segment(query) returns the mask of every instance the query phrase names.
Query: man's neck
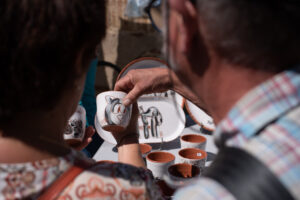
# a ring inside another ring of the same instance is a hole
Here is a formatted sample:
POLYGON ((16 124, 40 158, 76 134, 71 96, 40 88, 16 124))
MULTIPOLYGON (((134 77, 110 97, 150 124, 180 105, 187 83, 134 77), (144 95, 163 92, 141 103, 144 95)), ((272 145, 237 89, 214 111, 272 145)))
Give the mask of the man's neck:
POLYGON ((204 95, 202 95, 208 110, 214 119, 215 123, 218 124, 221 120, 225 118, 228 113, 237 102, 247 93, 252 89, 268 79, 275 75, 275 73, 259 71, 239 66, 234 66, 223 63, 218 63, 210 67, 204 78, 204 83, 202 87, 202 91, 204 95))

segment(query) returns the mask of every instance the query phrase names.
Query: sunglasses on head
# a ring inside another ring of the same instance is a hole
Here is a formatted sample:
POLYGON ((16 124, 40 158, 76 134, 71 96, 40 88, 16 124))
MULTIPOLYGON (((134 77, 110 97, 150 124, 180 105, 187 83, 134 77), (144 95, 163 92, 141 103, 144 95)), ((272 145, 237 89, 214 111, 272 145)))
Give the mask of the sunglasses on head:
MULTIPOLYGON (((145 12, 148 16, 151 22, 153 27, 159 32, 161 32, 163 24, 162 9, 163 1, 165 0, 151 0, 146 8, 145 7, 145 12)), ((196 4, 196 0, 189 0, 191 3, 195 5, 196 4)))

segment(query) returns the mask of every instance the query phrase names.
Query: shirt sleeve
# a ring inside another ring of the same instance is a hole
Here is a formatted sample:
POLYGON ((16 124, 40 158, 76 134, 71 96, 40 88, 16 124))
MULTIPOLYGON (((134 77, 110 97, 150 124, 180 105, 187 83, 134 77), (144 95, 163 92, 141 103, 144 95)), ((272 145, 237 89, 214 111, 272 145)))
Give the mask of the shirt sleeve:
POLYGON ((180 200, 188 198, 190 200, 235 200, 235 197, 225 188, 214 180, 207 178, 201 178, 198 180, 193 182, 187 186, 180 189, 176 192, 173 199, 176 200, 180 200))

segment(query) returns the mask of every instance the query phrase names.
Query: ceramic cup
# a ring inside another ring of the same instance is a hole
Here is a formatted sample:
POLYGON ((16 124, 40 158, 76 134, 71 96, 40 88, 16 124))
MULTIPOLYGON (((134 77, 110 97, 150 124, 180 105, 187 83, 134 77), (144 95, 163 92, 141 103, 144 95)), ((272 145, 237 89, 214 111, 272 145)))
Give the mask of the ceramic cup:
POLYGON ((86 124, 86 112, 83 106, 78 105, 76 110, 74 114, 69 118, 67 126, 64 133, 64 137, 65 141, 69 144, 74 144, 82 142, 83 139, 85 134, 86 124))
POLYGON ((154 177, 160 179, 162 179, 165 173, 166 175, 167 171, 167 170, 170 165, 174 164, 175 158, 175 157, 172 153, 159 151, 155 151, 157 152, 152 152, 147 155, 146 160, 147 164, 147 168, 152 171, 154 177))
POLYGON ((202 173, 205 167, 205 163, 207 158, 207 153, 203 150, 195 148, 184 148, 186 149, 182 149, 178 152, 177 163, 185 163, 197 166, 200 168, 200 174, 202 173))
POLYGON ((168 175, 171 181, 174 181, 174 184, 180 184, 184 185, 186 183, 190 181, 194 178, 198 177, 200 174, 200 169, 196 166, 190 164, 184 163, 178 163, 180 164, 176 164, 169 166, 167 171, 168 173, 168 175))
POLYGON ((205 150, 206 146, 206 138, 203 136, 196 134, 187 134, 180 137, 181 147, 182 148, 196 148, 200 149, 205 150))
POLYGON ((144 157, 142 158, 146 158, 146 156, 149 155, 147 154, 151 152, 152 148, 153 147, 148 144, 139 144, 142 156, 144 157))
POLYGON ((102 129, 107 130, 105 131, 116 132, 123 131, 128 125, 130 121, 132 110, 132 105, 128 106, 125 107, 122 103, 123 98, 126 96, 126 93, 117 91, 107 91, 109 92, 104 92, 99 94, 97 97, 97 118, 102 129))

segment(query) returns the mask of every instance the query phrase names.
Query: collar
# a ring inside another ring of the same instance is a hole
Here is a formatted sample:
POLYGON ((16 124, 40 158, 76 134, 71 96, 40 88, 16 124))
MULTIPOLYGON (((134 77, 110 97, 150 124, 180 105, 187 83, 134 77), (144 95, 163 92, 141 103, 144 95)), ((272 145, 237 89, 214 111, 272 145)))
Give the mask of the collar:
POLYGON ((226 118, 222 120, 216 129, 215 134, 216 145, 224 144, 228 139, 233 137, 238 134, 242 134, 243 141, 246 141, 268 125, 288 112, 292 109, 300 104, 300 66, 295 67, 295 68, 288 70, 276 75, 272 78, 254 88, 240 99, 236 105, 232 108, 226 118))

